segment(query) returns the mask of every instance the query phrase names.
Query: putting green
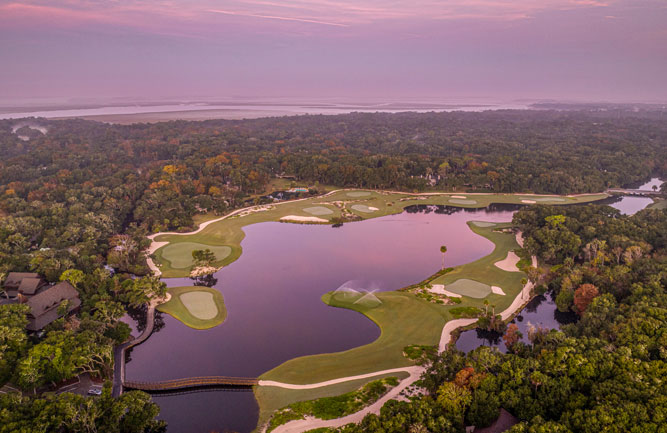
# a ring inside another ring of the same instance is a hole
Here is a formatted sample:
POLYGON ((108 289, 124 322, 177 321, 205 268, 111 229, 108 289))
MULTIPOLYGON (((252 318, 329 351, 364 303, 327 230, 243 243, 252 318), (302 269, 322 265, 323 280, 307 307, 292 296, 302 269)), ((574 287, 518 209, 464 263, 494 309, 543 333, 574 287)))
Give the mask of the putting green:
POLYGON ((192 252, 196 250, 201 250, 210 249, 215 255, 217 261, 221 261, 231 254, 232 249, 228 246, 212 246, 199 243, 189 242, 179 242, 175 243, 171 243, 163 248, 161 252, 162 257, 170 262, 171 267, 177 269, 185 269, 191 267, 193 264, 192 252))
POLYGON ((474 221, 471 223, 478 227, 492 227, 496 226, 496 223, 480 221, 474 221))
POLYGON ((566 199, 559 197, 521 197, 522 200, 533 200, 539 202, 564 202, 567 200, 566 199))
POLYGON ((157 309, 162 312, 167 313, 191 328, 203 330, 217 326, 223 323, 227 317, 227 313, 222 294, 217 290, 212 288, 200 286, 189 286, 187 287, 176 287, 168 289, 168 293, 171 294, 171 299, 167 302, 158 306, 157 309))
POLYGON ((351 192, 347 192, 346 195, 350 197, 361 197, 370 196, 371 194, 370 192, 366 191, 353 191, 351 192))
POLYGON ((352 209, 359 212, 366 213, 372 213, 380 209, 378 209, 378 208, 366 206, 367 205, 355 204, 357 205, 352 205, 351 208, 352 209))
POLYGON ((462 199, 449 199, 448 202, 458 204, 476 204, 477 202, 476 200, 462 199))
POLYGON ((333 210, 323 206, 316 206, 312 207, 304 208, 303 211, 316 216, 328 215, 333 214, 333 210))
POLYGON ((181 294, 179 297, 181 301, 190 313, 197 318, 203 320, 209 320, 213 318, 218 314, 218 310, 213 298, 213 294, 209 292, 199 291, 194 291, 181 294))
POLYGON ((464 278, 456 280, 456 281, 445 286, 446 290, 465 296, 481 299, 492 293, 491 286, 480 282, 464 278))

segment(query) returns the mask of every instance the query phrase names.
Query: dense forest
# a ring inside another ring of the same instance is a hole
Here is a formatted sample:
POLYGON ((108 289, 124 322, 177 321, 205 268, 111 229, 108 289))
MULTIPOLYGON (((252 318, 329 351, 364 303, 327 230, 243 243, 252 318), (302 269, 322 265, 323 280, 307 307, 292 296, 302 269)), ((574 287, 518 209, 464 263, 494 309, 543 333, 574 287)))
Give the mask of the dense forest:
MULTIPOLYGON (((78 315, 55 321, 40 339, 26 334, 26 305, 3 305, 0 309, 0 385, 9 382, 27 392, 43 390, 84 372, 108 379, 113 367, 112 346, 127 339, 130 330, 119 318, 165 292, 165 285, 147 274, 144 253, 149 232, 191 229, 196 213, 220 213, 263 200, 276 177, 286 177, 316 193, 321 186, 425 190, 560 193, 598 192, 610 187, 629 186, 667 172, 667 121, 652 115, 526 111, 500 111, 480 113, 372 114, 286 117, 239 121, 171 122, 153 124, 113 125, 81 120, 48 121, 40 118, 22 122, 46 128, 45 135, 25 126, 12 133, 16 120, 0 120, 0 282, 11 271, 36 271, 52 282, 66 279, 78 291, 82 304, 78 315)), ((350 431, 405 431, 405 425, 434 432, 459 431, 466 423, 488 424, 502 406, 526 422, 513 431, 596 431, 595 426, 619 425, 615 431, 658 431, 665 423, 665 285, 666 211, 645 211, 634 217, 624 217, 607 207, 585 206, 569 209, 533 208, 518 212, 515 222, 526 234, 526 250, 538 256, 545 267, 530 273, 544 290, 555 290, 559 309, 576 311, 582 319, 562 332, 537 333, 530 346, 518 342, 507 356, 482 349, 467 356, 453 351, 435 359, 424 384, 433 395, 410 402, 391 402, 379 417, 370 417, 350 431), (638 427, 630 428, 626 418, 631 412, 638 427)), ((120 400, 111 399, 108 388, 101 399, 54 396, 31 398, 0 394, 0 431, 92 431, 90 425, 105 426, 96 431, 160 431, 165 425, 153 421, 157 409, 143 392, 128 393, 120 400)))
POLYGON ((577 312, 579 319, 575 324, 565 325, 561 331, 536 328, 528 334, 529 343, 520 342, 510 324, 503 338, 510 351, 505 355, 484 345, 466 354, 452 349, 426 360, 431 364, 421 381, 429 393, 410 402, 391 401, 384 406, 380 416, 368 415, 360 425, 340 429, 345 433, 368 432, 461 432, 466 425, 487 426, 497 418, 502 407, 522 421, 510 429, 510 433, 626 432, 649 433, 665 432, 667 427, 667 308, 667 212, 659 210, 644 210, 632 217, 622 216, 615 210, 605 206, 590 205, 570 208, 532 207, 515 213, 514 222, 526 234, 525 248, 540 259, 541 269, 531 273, 539 291, 553 290, 557 295, 558 309, 577 312))

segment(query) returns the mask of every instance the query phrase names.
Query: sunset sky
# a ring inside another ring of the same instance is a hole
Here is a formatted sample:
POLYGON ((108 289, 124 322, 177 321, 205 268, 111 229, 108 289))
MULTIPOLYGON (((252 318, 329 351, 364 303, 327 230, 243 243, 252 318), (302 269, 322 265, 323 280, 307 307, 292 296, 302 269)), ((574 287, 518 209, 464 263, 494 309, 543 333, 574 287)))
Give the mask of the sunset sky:
POLYGON ((663 102, 667 100, 667 1, 663 0, 209 0, 0 0, 0 98, 53 97, 163 97, 232 96, 438 98, 549 98, 565 100, 590 100, 663 102))

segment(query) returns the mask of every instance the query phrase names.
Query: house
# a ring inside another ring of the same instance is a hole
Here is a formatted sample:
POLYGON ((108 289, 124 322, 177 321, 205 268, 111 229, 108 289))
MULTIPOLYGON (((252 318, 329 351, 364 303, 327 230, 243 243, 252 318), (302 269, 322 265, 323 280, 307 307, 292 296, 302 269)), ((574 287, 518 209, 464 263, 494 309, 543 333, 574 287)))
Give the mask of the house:
POLYGON ((36 331, 40 330, 60 317, 59 308, 64 301, 68 301, 67 311, 67 315, 78 309, 81 304, 77 290, 68 282, 64 281, 57 284, 29 298, 26 304, 30 307, 30 311, 28 315, 29 322, 26 328, 30 331, 36 331))
POLYGON ((35 273, 11 272, 7 275, 4 284, 4 288, 8 296, 13 297, 17 296, 20 287, 23 279, 38 279, 40 278, 39 274, 35 273))
POLYGON ((24 296, 33 296, 37 294, 47 283, 40 277, 28 277, 22 279, 20 284, 18 288, 18 293, 24 296))

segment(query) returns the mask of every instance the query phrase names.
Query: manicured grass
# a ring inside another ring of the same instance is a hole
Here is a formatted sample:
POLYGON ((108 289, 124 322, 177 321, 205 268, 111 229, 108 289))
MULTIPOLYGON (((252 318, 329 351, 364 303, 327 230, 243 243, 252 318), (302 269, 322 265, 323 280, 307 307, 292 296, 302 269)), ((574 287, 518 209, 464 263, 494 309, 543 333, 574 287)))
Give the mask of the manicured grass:
POLYGON ((315 207, 311 207, 303 208, 303 211, 312 215, 319 216, 330 215, 334 213, 334 211, 333 210, 323 206, 313 206, 315 207))
POLYGON ((171 299, 166 303, 160 305, 156 308, 162 312, 169 314, 189 327, 202 330, 211 328, 219 325, 223 323, 227 317, 227 313, 222 294, 215 289, 201 286, 188 286, 186 287, 176 287, 168 289, 168 293, 171 294, 171 299))
POLYGON ((499 286, 507 295, 490 294, 483 298, 468 297, 464 291, 456 292, 463 295, 463 301, 460 307, 483 307, 483 299, 488 299, 491 304, 496 306, 496 311, 501 311, 508 307, 521 289, 521 280, 526 275, 521 272, 505 272, 493 264, 506 258, 508 251, 519 249, 514 234, 499 231, 510 226, 510 223, 499 223, 492 227, 480 227, 468 222, 470 229, 492 241, 496 245, 492 253, 473 262, 456 267, 452 271, 433 280, 430 284, 444 284, 446 290, 454 291, 450 286, 456 281, 462 279, 472 280, 491 286, 499 286))
MULTIPOLYGON (((500 194, 466 194, 467 200, 450 198, 458 193, 446 193, 420 196, 408 193, 399 193, 380 191, 359 191, 341 190, 326 197, 320 196, 298 201, 293 201, 273 204, 270 209, 229 218, 211 224, 199 233, 192 235, 163 235, 156 237, 157 242, 167 241, 173 244, 184 243, 202 244, 211 247, 226 246, 231 249, 228 255, 219 258, 213 265, 219 268, 235 261, 242 254, 241 243, 244 237, 243 226, 270 221, 279 221, 282 217, 290 215, 313 217, 312 208, 326 207, 333 213, 317 216, 330 222, 334 218, 341 218, 341 209, 333 203, 341 204, 363 219, 372 218, 401 213, 405 207, 418 204, 429 205, 446 205, 470 208, 481 208, 493 203, 502 203, 521 204, 522 195, 500 194), (353 209, 354 206, 363 206, 363 210, 371 207, 379 209, 370 213, 353 209)), ((185 263, 191 263, 191 249, 177 246, 175 251, 180 251, 179 257, 174 257, 168 250, 165 257, 166 246, 159 249, 154 253, 156 263, 160 265, 162 276, 166 278, 189 276, 189 267, 178 268, 185 263), (174 267, 173 261, 179 263, 174 267)), ((584 196, 568 197, 560 197, 563 201, 553 202, 554 206, 588 202, 606 198, 607 194, 593 194, 584 196)), ((198 216, 195 221, 200 222, 210 220, 210 216, 198 216)), ((541 196, 530 196, 536 202, 541 196)))
POLYGON ((398 372, 345 382, 324 387, 305 390, 293 390, 275 387, 259 386, 254 387, 255 396, 259 404, 260 411, 257 432, 260 427, 266 423, 274 412, 280 409, 296 402, 313 400, 327 397, 336 396, 356 390, 366 384, 376 380, 388 377, 396 377, 402 380, 408 376, 408 373, 402 372, 398 372))
POLYGON ((366 205, 358 204, 351 206, 351 209, 359 212, 366 213, 372 213, 377 211, 379 209, 371 207, 370 207, 366 205))
POLYGON ((667 209, 667 200, 663 199, 657 199, 657 200, 646 208, 651 209, 658 209, 662 210, 663 209, 667 209))
POLYGON ((444 287, 447 291, 474 298, 484 298, 490 294, 491 294, 491 287, 487 284, 481 283, 470 279, 462 278, 444 287))
POLYGON ((496 223, 491 222, 477 221, 472 221, 472 224, 478 227, 492 227, 496 226, 496 223))
POLYGON ((392 376, 386 378, 374 380, 354 391, 348 392, 340 395, 324 397, 312 400, 296 402, 275 412, 271 418, 266 432, 269 432, 279 426, 287 423, 293 420, 305 419, 306 416, 314 417, 325 420, 333 419, 343 417, 356 412, 376 401, 394 387, 398 385, 399 381, 397 377, 392 376))
POLYGON ((472 205, 477 204, 477 201, 476 200, 468 199, 459 199, 453 198, 448 200, 448 203, 455 204, 472 205))
POLYGON ((177 269, 190 269, 194 263, 192 256, 192 252, 196 250, 202 250, 209 249, 215 254, 217 261, 221 261, 231 254, 232 250, 229 246, 214 246, 192 242, 181 242, 167 245, 161 250, 161 257, 169 262, 170 266, 177 269))
POLYGON ((262 375, 261 379, 298 384, 314 383, 347 376, 363 374, 386 369, 412 365, 412 362, 402 355, 405 347, 412 344, 425 345, 434 345, 438 344, 442 328, 451 317, 443 306, 430 303, 408 292, 381 292, 375 294, 383 304, 375 308, 369 308, 351 301, 342 301, 331 298, 331 294, 325 294, 322 299, 326 303, 334 307, 348 308, 360 312, 376 323, 381 328, 381 334, 378 339, 367 345, 336 353, 314 355, 292 359, 262 375))
MULTIPOLYGON (((299 384, 313 383, 388 369, 411 365, 411 361, 404 354, 406 347, 438 345, 443 327, 447 321, 454 318, 476 316, 483 304, 483 300, 463 296, 461 305, 442 305, 424 300, 405 289, 401 291, 374 293, 382 303, 371 308, 355 302, 361 298, 361 294, 352 292, 348 293, 341 292, 325 294, 322 298, 325 303, 334 307, 349 308, 365 315, 381 328, 381 336, 370 344, 342 352, 301 357, 290 360, 262 375, 260 379, 299 384)), ((518 272, 506 272, 496 267, 494 263, 506 257, 508 251, 519 248, 513 234, 497 231, 510 227, 508 223, 498 223, 491 227, 478 227, 470 222, 469 227, 476 233, 487 238, 495 244, 495 248, 491 254, 474 262, 451 269, 444 273, 438 272, 432 283, 449 283, 464 278, 502 287, 507 296, 490 294, 486 297, 499 312, 508 307, 521 289, 521 279, 525 274, 518 272)), ((269 391, 261 387, 256 392, 260 408, 260 419, 263 423, 272 411, 287 405, 283 391, 269 391)))
POLYGON ((204 320, 210 320, 216 317, 219 311, 215 303, 212 293, 201 291, 193 291, 180 294, 179 298, 190 314, 199 319, 204 320))
POLYGON ((371 194, 371 192, 365 191, 350 191, 352 192, 348 192, 345 194, 349 197, 354 197, 354 198, 370 196, 371 194))

